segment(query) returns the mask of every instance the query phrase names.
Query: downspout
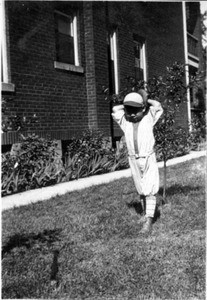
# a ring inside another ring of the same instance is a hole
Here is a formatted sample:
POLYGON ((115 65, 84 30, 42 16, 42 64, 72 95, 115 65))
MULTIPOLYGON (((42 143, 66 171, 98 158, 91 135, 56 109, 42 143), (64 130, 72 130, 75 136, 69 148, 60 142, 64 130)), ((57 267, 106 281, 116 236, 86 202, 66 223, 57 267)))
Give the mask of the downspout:
POLYGON ((186 9, 185 3, 183 0, 182 5, 183 23, 183 27, 184 45, 185 65, 185 75, 187 91, 187 104, 188 122, 189 129, 190 133, 192 131, 191 118, 191 111, 190 98, 189 81, 189 73, 188 56, 188 50, 187 33, 187 26, 186 9))

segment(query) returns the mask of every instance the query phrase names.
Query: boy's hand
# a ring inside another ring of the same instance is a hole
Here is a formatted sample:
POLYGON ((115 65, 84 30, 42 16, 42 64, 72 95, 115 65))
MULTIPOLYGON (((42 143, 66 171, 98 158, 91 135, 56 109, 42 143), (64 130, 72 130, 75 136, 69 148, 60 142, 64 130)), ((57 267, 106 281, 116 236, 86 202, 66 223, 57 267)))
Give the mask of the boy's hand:
POLYGON ((153 105, 151 106, 158 108, 156 107, 161 107, 160 101, 159 103, 157 100, 148 99, 147 103, 150 105, 153 105))
POLYGON ((157 100, 148 99, 149 106, 150 104, 157 112, 160 111, 162 115, 163 109, 161 105, 160 102, 156 101, 157 100))
POLYGON ((113 113, 115 113, 120 110, 124 110, 124 105, 117 105, 115 106, 114 106, 112 110, 113 110, 113 113))

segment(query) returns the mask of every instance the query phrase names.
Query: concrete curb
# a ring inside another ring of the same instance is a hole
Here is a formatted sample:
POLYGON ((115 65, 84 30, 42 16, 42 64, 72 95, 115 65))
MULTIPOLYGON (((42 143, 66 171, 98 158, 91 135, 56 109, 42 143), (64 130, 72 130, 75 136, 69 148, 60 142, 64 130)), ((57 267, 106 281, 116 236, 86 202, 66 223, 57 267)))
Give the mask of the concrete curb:
MULTIPOLYGON (((130 168, 125 170, 117 171, 101 175, 97 175, 69 182, 62 183, 52 186, 24 192, 8 196, 2 197, 2 210, 10 209, 14 207, 21 206, 40 201, 47 200, 58 195, 62 195, 72 191, 79 190, 93 186, 108 183, 115 180, 122 178, 131 176, 131 172, 130 168)), ((195 151, 187 155, 168 160, 167 162, 167 166, 171 166, 180 163, 196 158, 203 157, 201 156, 206 156, 206 151, 195 151)), ((162 168, 164 164, 163 162, 158 162, 158 167, 162 168)))

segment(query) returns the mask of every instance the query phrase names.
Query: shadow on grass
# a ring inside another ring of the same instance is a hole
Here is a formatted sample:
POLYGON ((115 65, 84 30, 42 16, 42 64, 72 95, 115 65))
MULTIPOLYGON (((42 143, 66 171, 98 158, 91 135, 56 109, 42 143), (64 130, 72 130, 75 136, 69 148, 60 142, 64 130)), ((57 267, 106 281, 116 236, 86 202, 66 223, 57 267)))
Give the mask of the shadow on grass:
POLYGON ((3 259, 4 255, 11 252, 11 250, 17 247, 19 248, 24 246, 28 249, 30 249, 34 244, 38 243, 43 244, 47 244, 47 246, 51 246, 54 242, 59 241, 59 235, 61 231, 61 229, 57 229, 53 230, 45 230, 42 232, 37 234, 31 233, 27 235, 25 234, 16 234, 10 237, 9 241, 2 248, 2 257, 3 259))
MULTIPOLYGON (((187 195, 191 192, 195 192, 200 190, 203 187, 199 186, 193 186, 187 185, 185 186, 177 184, 175 184, 166 189, 166 194, 169 196, 178 195, 176 194, 181 194, 181 193, 185 195, 187 195)), ((162 186, 159 190, 158 194, 162 196, 163 194, 163 188, 162 186)))
POLYGON ((133 208, 136 212, 138 215, 142 215, 143 214, 143 210, 142 205, 140 202, 133 201, 135 202, 127 203, 126 204, 128 208, 133 208))
MULTIPOLYGON (((142 216, 144 213, 143 208, 141 202, 139 202, 133 201, 135 202, 127 203, 126 204, 128 208, 133 208, 136 212, 138 215, 142 216)), ((153 223, 157 221, 158 218, 160 218, 160 211, 158 207, 159 206, 156 206, 155 213, 153 221, 153 223)))

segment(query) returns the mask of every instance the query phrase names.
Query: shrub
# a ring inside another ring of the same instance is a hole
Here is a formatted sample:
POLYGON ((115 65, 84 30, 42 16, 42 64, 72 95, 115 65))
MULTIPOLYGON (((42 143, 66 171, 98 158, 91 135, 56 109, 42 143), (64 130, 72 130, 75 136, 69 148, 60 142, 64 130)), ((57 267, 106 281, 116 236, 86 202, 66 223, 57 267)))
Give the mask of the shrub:
POLYGON ((89 131, 90 130, 83 132, 81 139, 73 139, 69 145, 67 154, 64 158, 64 164, 61 159, 57 154, 57 146, 56 141, 39 137, 34 134, 24 137, 22 134, 21 139, 20 148, 13 155, 9 152, 2 155, 2 196, 23 191, 52 185, 60 182, 64 182, 90 176, 93 175, 111 172, 117 170, 128 168, 128 159, 126 146, 123 146, 118 152, 112 149, 109 139, 106 138, 103 133, 97 130, 89 131))
POLYGON ((72 157, 76 155, 78 159, 81 159, 87 156, 92 157, 98 153, 98 154, 103 155, 107 155, 107 153, 111 151, 111 147, 110 143, 109 138, 105 137, 103 132, 99 130, 84 130, 80 139, 75 138, 74 137, 68 146, 68 154, 72 157))
POLYGON ((21 134, 21 141, 19 150, 13 155, 7 153, 2 155, 2 195, 4 195, 22 191, 46 186, 60 182, 65 173, 61 159, 58 156, 56 150, 57 150, 57 146, 56 142, 49 139, 44 138, 40 138, 34 134, 25 137, 21 134))
POLYGON ((191 144, 191 148, 192 150, 196 150, 198 149, 200 144, 204 142, 205 142, 206 136, 206 127, 205 112, 204 112, 197 115, 193 115, 192 118, 191 122, 192 130, 190 133, 189 138, 189 140, 191 144))
POLYGON ((79 158, 78 154, 73 156, 68 155, 67 159, 65 159, 65 165, 64 163, 66 175, 64 181, 66 181, 87 177, 93 175, 107 173, 105 172, 109 172, 110 159, 108 161, 108 157, 100 155, 98 152, 92 156, 86 155, 85 157, 79 158))
POLYGON ((163 124, 162 120, 156 124, 155 131, 155 139, 156 141, 155 148, 158 162, 164 160, 164 154, 166 160, 176 157, 178 157, 189 153, 191 149, 191 144, 188 131, 184 129, 181 127, 177 127, 176 130, 172 128, 174 127, 168 129, 168 135, 164 137, 164 132, 162 129, 163 124), (163 149, 163 142, 164 138, 166 142, 165 149, 163 149))
POLYGON ((112 161, 111 171, 119 170, 129 168, 128 156, 128 152, 125 140, 125 137, 123 136, 120 141, 119 146, 112 160, 112 161))
POLYGON ((73 138, 72 142, 68 145, 68 151, 64 159, 64 164, 66 172, 66 176, 65 181, 76 179, 83 177, 110 172, 128 167, 127 151, 125 147, 118 152, 111 148, 111 144, 108 138, 106 138, 102 132, 98 130, 88 130, 83 132, 82 137, 79 139, 73 138))

